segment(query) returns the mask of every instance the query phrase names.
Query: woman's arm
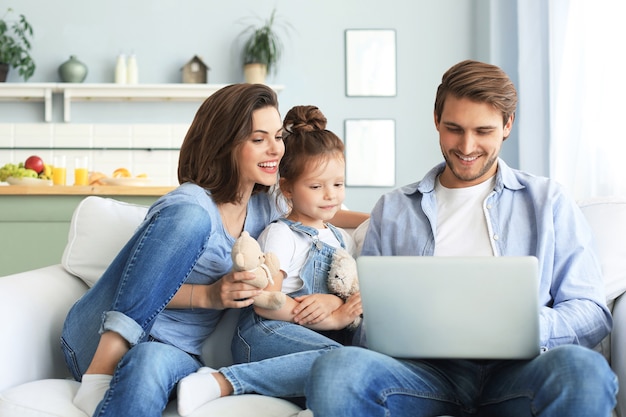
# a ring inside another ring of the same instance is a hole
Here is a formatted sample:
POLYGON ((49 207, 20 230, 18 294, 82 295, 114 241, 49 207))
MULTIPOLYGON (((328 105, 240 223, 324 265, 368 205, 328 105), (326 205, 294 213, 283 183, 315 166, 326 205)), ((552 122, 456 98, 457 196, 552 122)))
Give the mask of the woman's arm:
POLYGON ((244 271, 242 272, 231 272, 212 284, 183 284, 178 291, 170 301, 167 308, 174 309, 191 309, 195 308, 212 309, 241 308, 251 305, 255 296, 259 295, 262 291, 244 281, 254 279, 254 273, 244 271))

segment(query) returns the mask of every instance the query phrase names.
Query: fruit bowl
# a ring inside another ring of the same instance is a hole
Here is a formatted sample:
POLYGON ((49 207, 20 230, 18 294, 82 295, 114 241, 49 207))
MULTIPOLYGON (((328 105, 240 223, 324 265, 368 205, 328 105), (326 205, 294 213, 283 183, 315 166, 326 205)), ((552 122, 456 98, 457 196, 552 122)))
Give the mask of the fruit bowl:
POLYGON ((52 180, 46 180, 37 178, 27 177, 18 178, 12 177, 8 177, 6 180, 7 183, 11 185, 34 186, 52 186, 53 184, 52 180))
POLYGON ((150 181, 150 179, 145 177, 120 177, 114 178, 104 177, 99 180, 105 185, 124 186, 142 186, 147 185, 150 181))

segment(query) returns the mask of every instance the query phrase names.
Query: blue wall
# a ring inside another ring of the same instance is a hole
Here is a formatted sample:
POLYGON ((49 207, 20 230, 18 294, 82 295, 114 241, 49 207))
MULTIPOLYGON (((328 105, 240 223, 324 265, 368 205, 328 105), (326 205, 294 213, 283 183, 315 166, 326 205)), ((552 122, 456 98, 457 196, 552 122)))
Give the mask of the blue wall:
MULTIPOLYGON (((339 0, 277 0, 273 1, 245 0, 218 1, 212 0, 111 0, 104 2, 65 0, 46 2, 39 0, 11 0, 2 3, 27 16, 36 31, 32 53, 38 68, 30 82, 58 82, 57 67, 74 54, 90 68, 86 83, 112 82, 116 57, 121 52, 135 52, 139 61, 139 83, 180 83, 180 67, 196 53, 210 66, 209 83, 231 83, 243 80, 236 38, 253 16, 267 17, 276 6, 279 18, 292 25, 291 35, 285 39, 285 53, 277 75, 267 82, 286 86, 279 96, 283 115, 293 105, 314 104, 320 107, 329 120, 329 128, 343 137, 344 119, 373 118, 395 119, 396 123, 396 187, 413 182, 441 159, 432 113, 435 91, 443 72, 454 63, 466 58, 489 59, 489 45, 485 44, 485 0, 466 1, 456 0, 339 0), (345 97, 344 30, 357 28, 376 28, 395 29, 397 38, 397 96, 381 98, 345 97)), ((198 104, 126 104, 94 103, 72 108, 72 123, 95 123, 147 121, 190 122, 198 104)), ((37 122, 42 120, 41 106, 0 102, 0 122, 37 122)), ((349 187, 345 204, 354 209, 369 211, 380 195, 392 188, 349 187)), ((517 152, 513 137, 504 147, 503 155, 514 167, 517 163, 517 152)), ((22 82, 15 71, 9 75, 9 82, 22 82)), ((54 122, 61 122, 61 111, 55 111, 54 122)))

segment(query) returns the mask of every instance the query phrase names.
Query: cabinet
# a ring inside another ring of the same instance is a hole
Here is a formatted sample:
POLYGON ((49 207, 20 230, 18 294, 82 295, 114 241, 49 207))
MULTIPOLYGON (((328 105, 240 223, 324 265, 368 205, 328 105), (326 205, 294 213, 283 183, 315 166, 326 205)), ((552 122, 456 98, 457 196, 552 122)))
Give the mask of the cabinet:
POLYGON ((70 186, 33 187, 21 186, 0 186, 0 259, 0 277, 11 274, 60 263, 67 242, 70 223, 73 212, 80 201, 89 195, 97 195, 137 204, 149 206, 162 195, 170 191, 174 187, 160 187, 70 186))
MULTIPOLYGON (((42 101, 44 108, 44 120, 49 123, 52 118, 52 94, 63 94, 63 118, 65 122, 71 122, 71 103, 79 101, 201 101, 228 84, 142 84, 128 85, 108 83, 93 83, 89 84, 77 83, 0 83, 0 100, 7 101, 42 101)), ((278 94, 285 87, 281 85, 270 85, 278 94)))

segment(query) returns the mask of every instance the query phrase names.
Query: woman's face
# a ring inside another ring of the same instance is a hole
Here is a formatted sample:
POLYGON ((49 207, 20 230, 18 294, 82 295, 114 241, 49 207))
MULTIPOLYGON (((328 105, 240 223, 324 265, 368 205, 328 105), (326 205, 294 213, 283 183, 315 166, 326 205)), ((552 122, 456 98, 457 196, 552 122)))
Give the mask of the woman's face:
POLYGON ((243 188, 252 188, 256 183, 270 187, 276 183, 279 162, 284 154, 285 149, 282 134, 282 122, 277 109, 269 106, 254 111, 252 117, 252 132, 242 146, 239 155, 241 183, 243 188))

